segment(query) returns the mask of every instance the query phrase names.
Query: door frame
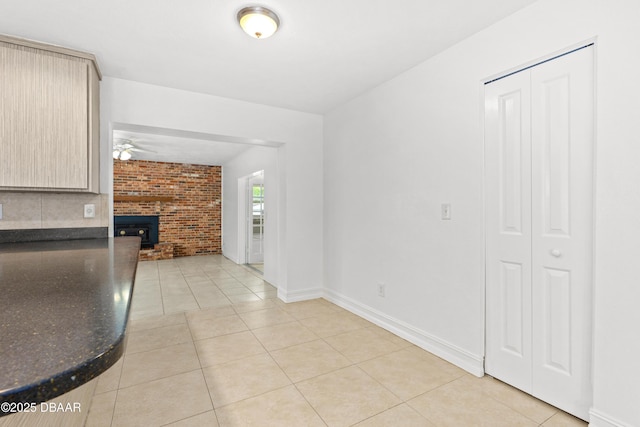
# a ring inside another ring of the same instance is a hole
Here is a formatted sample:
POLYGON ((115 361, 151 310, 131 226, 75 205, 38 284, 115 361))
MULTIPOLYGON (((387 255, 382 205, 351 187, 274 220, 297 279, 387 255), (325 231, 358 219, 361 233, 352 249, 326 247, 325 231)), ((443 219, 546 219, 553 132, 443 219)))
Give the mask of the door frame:
MULTIPOLYGON (((588 333, 591 340, 591 354, 588 355, 591 365, 589 382, 593 383, 593 370, 595 310, 595 299, 596 265, 597 261, 595 240, 596 236, 596 202, 597 148, 598 144, 596 128, 597 118, 597 53, 598 49, 597 36, 582 41, 490 76, 480 81, 479 114, 481 124, 480 128, 482 145, 482 215, 482 232, 483 286, 482 311, 484 319, 484 325, 482 341, 483 350, 482 373, 486 374, 488 312, 487 307, 487 244, 486 211, 487 207, 486 192, 486 184, 485 131, 485 85, 494 81, 501 79, 544 63, 586 47, 592 46, 593 52, 593 123, 592 168, 591 172, 592 178, 591 194, 592 198, 591 208, 592 222, 591 226, 592 238, 591 254, 592 258, 591 269, 590 309, 591 315, 588 333)), ((590 401, 593 405, 593 391, 590 401)))
POLYGON ((237 189, 237 256, 238 264, 244 265, 248 263, 250 258, 248 253, 249 249, 248 238, 249 240, 248 225, 249 212, 252 212, 252 206, 249 202, 249 189, 251 181, 258 173, 261 173, 263 177, 263 186, 264 184, 264 170, 261 169, 250 174, 238 178, 237 189))

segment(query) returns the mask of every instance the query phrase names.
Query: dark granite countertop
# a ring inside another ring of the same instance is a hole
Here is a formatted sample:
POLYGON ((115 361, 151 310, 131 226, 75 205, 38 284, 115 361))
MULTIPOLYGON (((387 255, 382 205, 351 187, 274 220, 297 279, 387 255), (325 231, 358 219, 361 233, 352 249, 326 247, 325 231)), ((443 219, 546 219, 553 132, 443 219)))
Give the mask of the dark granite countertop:
POLYGON ((0 244, 0 402, 17 402, 40 403, 67 392, 93 379, 114 364, 124 353, 125 335, 140 244, 138 236, 113 238, 0 244))

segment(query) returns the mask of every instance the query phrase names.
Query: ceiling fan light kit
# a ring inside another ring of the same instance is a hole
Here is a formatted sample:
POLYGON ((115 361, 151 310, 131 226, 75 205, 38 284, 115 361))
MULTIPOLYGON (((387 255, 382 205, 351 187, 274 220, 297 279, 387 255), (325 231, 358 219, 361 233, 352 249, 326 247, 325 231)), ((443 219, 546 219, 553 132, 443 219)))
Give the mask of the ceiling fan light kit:
POLYGON ((237 19, 240 26, 249 36, 259 39, 267 38, 273 35, 277 30, 280 24, 280 21, 278 17, 273 11, 261 6, 250 6, 241 9, 237 15, 237 19))
POLYGON ((116 159, 125 161, 131 159, 132 155, 131 151, 143 151, 138 149, 133 145, 132 141, 128 139, 116 138, 113 145, 113 158, 116 159))

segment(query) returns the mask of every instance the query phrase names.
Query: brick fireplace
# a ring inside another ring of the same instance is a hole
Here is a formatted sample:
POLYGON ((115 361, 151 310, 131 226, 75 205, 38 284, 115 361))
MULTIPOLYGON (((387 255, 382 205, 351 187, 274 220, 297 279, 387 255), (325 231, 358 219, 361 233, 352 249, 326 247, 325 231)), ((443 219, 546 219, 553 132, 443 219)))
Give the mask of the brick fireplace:
POLYGON ((218 166, 195 165, 137 160, 114 160, 114 216, 158 216, 158 238, 161 250, 165 252, 173 245, 172 255, 176 257, 205 254, 221 254, 221 214, 222 168, 218 166))

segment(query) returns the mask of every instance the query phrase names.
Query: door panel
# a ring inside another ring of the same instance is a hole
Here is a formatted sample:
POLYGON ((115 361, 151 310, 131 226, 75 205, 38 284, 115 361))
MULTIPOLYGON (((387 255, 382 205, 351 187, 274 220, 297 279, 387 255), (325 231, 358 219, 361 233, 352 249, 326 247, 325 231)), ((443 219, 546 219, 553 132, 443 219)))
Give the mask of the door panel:
POLYGON ((502 270, 500 285, 501 285, 502 300, 500 302, 500 306, 503 310, 500 322, 502 326, 502 333, 500 346, 502 351, 511 352, 517 357, 522 358, 524 355, 523 348, 523 344, 525 333, 523 326, 524 315, 523 310, 523 284, 522 265, 513 263, 501 262, 502 270))
POLYGON ((486 371, 497 377, 509 377, 513 385, 522 389, 530 384, 531 368, 531 307, 530 303, 531 285, 531 192, 529 182, 531 173, 530 166, 530 80, 528 76, 515 75, 509 79, 486 87, 485 97, 486 143, 487 148, 486 165, 487 254, 486 264, 487 297, 487 311, 497 315, 487 317, 487 346, 486 371))
POLYGON ((540 156, 539 160, 543 175, 542 202, 544 231, 546 235, 569 236, 569 230, 570 214, 569 210, 570 190, 570 121, 569 76, 567 72, 561 75, 539 83, 536 94, 539 98, 537 108, 534 112, 536 118, 541 121, 534 124, 542 127, 539 132, 533 132, 541 139, 534 142, 541 144, 540 156))
POLYGON ((591 355, 591 313, 593 217, 593 92, 593 48, 586 48, 531 69, 532 105, 532 189, 534 211, 532 225, 532 283, 533 325, 544 325, 533 330, 534 346, 543 348, 545 352, 533 352, 532 389, 551 403, 586 419, 591 395, 590 377, 591 355))
POLYGON ((543 323, 544 332, 547 338, 544 343, 543 358, 543 365, 547 368, 554 369, 563 374, 571 376, 571 275, 569 271, 545 268, 544 273, 543 293, 545 302, 543 318, 543 323))
POLYGON ((503 94, 498 97, 499 108, 500 144, 499 150, 501 159, 499 172, 501 217, 501 232, 517 235, 522 235, 523 230, 522 223, 522 212, 523 192, 522 181, 522 147, 523 143, 522 132, 522 104, 523 96, 528 102, 528 94, 519 90, 509 93, 503 94))

